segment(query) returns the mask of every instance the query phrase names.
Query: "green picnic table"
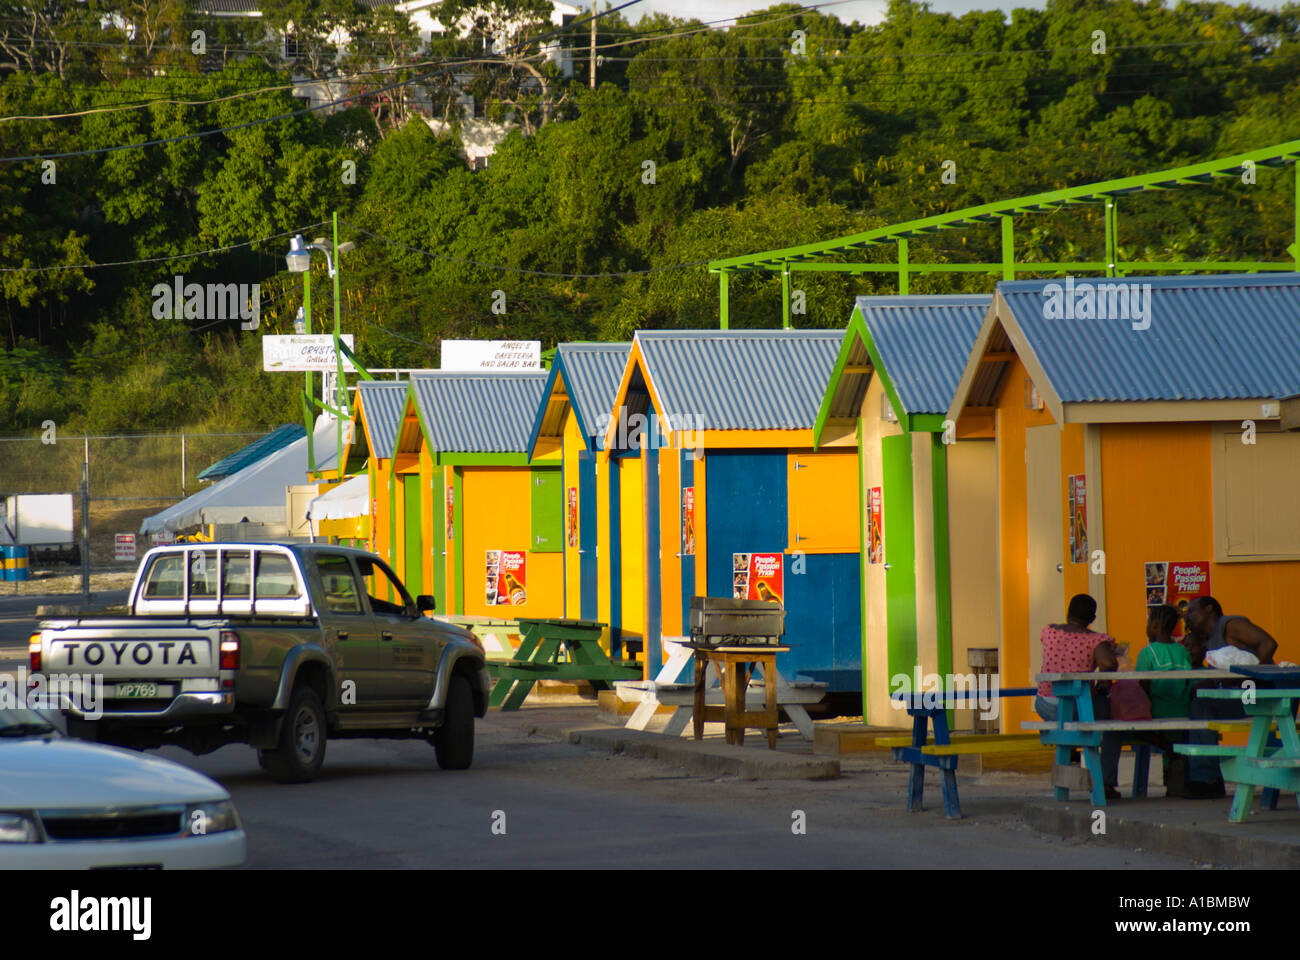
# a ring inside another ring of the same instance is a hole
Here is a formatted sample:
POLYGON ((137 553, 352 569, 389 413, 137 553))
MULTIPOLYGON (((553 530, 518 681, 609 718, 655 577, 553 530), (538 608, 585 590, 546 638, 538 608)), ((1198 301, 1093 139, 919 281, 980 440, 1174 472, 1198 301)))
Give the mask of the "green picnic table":
MULTIPOLYGON (((1276 804, 1276 791, 1284 790, 1300 794, 1300 742, 1294 717, 1300 688, 1288 688, 1224 689, 1208 689, 1196 691, 1200 698, 1240 701, 1245 713, 1252 721, 1247 745, 1243 746, 1176 744, 1173 749, 1185 755, 1219 757, 1223 779, 1237 784, 1229 816, 1230 822, 1241 823, 1248 818, 1257 788, 1265 791, 1264 807, 1273 808, 1276 804), (1275 723, 1280 737, 1280 746, 1275 740, 1270 743, 1270 732, 1275 723)), ((1295 669, 1261 666, 1254 667, 1232 667, 1232 671, 1251 679, 1266 679, 1295 683, 1300 677, 1295 669)))
POLYGON ((518 709, 536 682, 543 679, 587 680, 597 690, 608 689, 613 681, 642 679, 642 665, 634 661, 611 661, 599 643, 605 627, 604 623, 567 619, 519 619, 518 624, 521 642, 514 659, 499 661, 487 661, 486 667, 490 675, 498 680, 489 698, 489 706, 499 706, 503 711, 518 709), (561 655, 566 652, 567 660, 561 660, 561 655))

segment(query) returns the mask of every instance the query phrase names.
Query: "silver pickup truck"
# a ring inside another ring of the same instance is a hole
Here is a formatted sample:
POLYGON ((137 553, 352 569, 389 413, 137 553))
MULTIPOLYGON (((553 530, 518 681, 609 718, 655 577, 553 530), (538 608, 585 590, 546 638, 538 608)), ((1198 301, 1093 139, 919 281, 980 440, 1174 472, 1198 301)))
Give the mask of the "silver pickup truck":
POLYGON ((432 597, 413 599, 380 558, 360 550, 317 544, 203 543, 151 548, 142 559, 129 596, 129 615, 43 621, 29 643, 32 674, 84 678, 102 693, 96 709, 87 709, 88 698, 63 694, 56 699, 73 736, 142 749, 174 743, 200 755, 232 742, 257 747, 262 767, 283 783, 313 780, 323 763, 327 738, 424 738, 433 744, 440 768, 465 769, 472 762, 475 718, 486 714, 489 686, 482 646, 470 632, 423 615, 434 606, 432 597))

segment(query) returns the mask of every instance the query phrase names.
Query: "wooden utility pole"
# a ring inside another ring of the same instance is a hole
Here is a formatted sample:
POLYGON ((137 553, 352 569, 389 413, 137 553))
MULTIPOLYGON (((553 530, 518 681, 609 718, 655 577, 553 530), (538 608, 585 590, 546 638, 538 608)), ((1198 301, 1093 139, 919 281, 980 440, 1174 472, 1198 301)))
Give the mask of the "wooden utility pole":
POLYGON ((596 0, 592 0, 591 6, 590 41, 590 88, 594 90, 596 87, 596 38, 597 34, 596 19, 596 0))

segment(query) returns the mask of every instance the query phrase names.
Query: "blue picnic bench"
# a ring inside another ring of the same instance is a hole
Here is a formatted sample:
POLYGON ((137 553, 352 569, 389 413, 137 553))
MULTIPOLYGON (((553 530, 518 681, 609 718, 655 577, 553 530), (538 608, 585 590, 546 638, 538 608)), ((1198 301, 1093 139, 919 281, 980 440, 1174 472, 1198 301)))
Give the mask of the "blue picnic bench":
MULTIPOLYGON (((891 695, 892 700, 904 703, 908 714, 913 720, 911 738, 877 738, 877 745, 892 747, 894 759, 910 763, 907 809, 910 813, 923 809, 925 767, 934 767, 943 772, 943 793, 945 816, 951 820, 962 817, 956 781, 958 757, 964 754, 998 752, 1025 748, 1025 742, 1037 740, 1036 736, 1000 735, 961 736, 955 743, 950 736, 947 713, 957 702, 977 696, 980 692, 963 690, 901 693, 891 695)), ((1002 698, 1013 696, 1031 696, 1037 693, 1036 687, 1006 688, 981 693, 1002 698)))

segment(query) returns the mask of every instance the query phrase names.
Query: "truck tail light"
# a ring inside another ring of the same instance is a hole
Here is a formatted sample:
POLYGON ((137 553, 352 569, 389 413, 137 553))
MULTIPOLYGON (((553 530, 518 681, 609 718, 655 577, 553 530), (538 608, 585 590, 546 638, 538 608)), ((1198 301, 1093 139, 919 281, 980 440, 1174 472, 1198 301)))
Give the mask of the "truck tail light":
POLYGON ((219 641, 220 647, 219 670, 238 670, 240 665, 240 642, 237 634, 231 631, 221 631, 219 641))
POLYGON ((41 636, 40 632, 34 632, 29 637, 29 667, 31 672, 35 673, 41 671, 42 667, 42 657, 41 636))

